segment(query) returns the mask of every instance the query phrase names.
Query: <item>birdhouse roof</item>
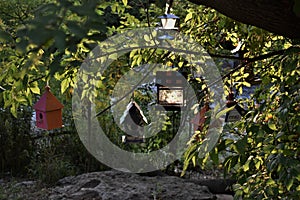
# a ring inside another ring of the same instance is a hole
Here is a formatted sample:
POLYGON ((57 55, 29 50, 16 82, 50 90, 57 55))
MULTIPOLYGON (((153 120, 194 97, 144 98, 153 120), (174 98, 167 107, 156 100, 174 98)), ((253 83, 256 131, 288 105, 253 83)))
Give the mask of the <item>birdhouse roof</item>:
POLYGON ((147 124, 148 124, 147 118, 145 116, 143 112, 139 106, 135 101, 131 100, 129 104, 127 105, 126 109, 123 114, 121 118, 120 119, 120 123, 122 124, 125 120, 126 116, 130 115, 129 114, 130 109, 134 107, 138 110, 138 113, 141 117, 143 121, 147 124))
POLYGON ((163 15, 158 17, 158 18, 165 19, 179 19, 179 17, 173 14, 165 14, 163 15))
POLYGON ((50 111, 58 110, 63 108, 64 107, 58 100, 50 91, 50 88, 48 87, 46 87, 46 89, 44 93, 39 100, 34 106, 34 109, 45 112, 50 111))

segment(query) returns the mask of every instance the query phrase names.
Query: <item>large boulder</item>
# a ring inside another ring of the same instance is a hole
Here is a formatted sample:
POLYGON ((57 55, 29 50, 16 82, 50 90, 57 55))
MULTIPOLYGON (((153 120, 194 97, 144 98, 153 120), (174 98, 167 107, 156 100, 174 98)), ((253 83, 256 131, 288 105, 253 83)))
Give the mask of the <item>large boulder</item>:
POLYGON ((109 200, 145 200, 149 199, 153 200, 158 199, 162 199, 166 200, 170 199, 182 200, 180 199, 189 200, 207 200, 216 199, 216 196, 211 193, 207 187, 173 176, 154 176, 152 177, 129 173, 125 173, 116 171, 106 171, 104 172, 98 172, 90 173, 64 178, 59 181, 57 186, 50 189, 48 199, 53 200, 109 200))

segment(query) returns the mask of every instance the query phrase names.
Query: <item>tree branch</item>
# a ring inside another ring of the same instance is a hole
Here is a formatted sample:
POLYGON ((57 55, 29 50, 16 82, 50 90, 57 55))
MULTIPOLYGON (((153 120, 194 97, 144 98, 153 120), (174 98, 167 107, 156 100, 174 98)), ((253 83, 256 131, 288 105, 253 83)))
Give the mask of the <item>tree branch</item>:
POLYGON ((255 57, 251 58, 244 58, 244 61, 246 61, 242 63, 235 68, 231 70, 231 71, 224 75, 220 78, 210 84, 209 86, 212 86, 220 81, 224 80, 226 78, 230 77, 230 75, 242 68, 251 63, 267 59, 277 55, 283 55, 287 52, 294 47, 291 47, 287 49, 284 49, 272 52, 255 57))
POLYGON ((210 7, 227 16, 231 18, 240 22, 258 27, 274 33, 280 35, 288 37, 292 39, 300 39, 300 18, 299 14, 294 13, 294 7, 295 3, 294 0, 258 0, 260 1, 252 0, 187 0, 198 5, 202 5, 210 7))
MULTIPOLYGON (((135 90, 142 82, 143 84, 143 82, 157 65, 156 64, 151 68, 153 69, 148 71, 146 75, 142 77, 140 81, 129 91, 123 96, 115 102, 98 113, 97 112, 96 117, 100 116, 101 115, 108 110, 119 103, 123 100, 135 90)), ((149 59, 153 56, 157 49, 156 48, 149 57, 149 59)), ((162 60, 165 59, 168 55, 169 57, 170 51, 169 53, 165 54, 162 59, 162 60)))

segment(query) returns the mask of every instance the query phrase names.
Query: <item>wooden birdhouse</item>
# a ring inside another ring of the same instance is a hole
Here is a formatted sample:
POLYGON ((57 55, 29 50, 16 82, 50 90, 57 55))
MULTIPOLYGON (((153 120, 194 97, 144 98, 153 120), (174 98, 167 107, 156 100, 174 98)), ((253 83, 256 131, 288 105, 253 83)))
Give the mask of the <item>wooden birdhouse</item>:
POLYGON ((49 130, 62 127, 62 108, 64 107, 58 100, 50 91, 50 87, 46 86, 44 94, 43 94, 39 100, 34 106, 35 112, 36 110, 36 125, 37 127, 42 129, 49 130))
POLYGON ((205 103, 205 104, 200 110, 197 114, 192 120, 191 122, 194 124, 194 132, 197 131, 202 131, 205 125, 205 123, 207 119, 206 113, 210 110, 209 104, 207 103, 205 103))
POLYGON ((144 129, 143 127, 148 124, 147 118, 145 116, 143 112, 137 103, 133 100, 131 100, 129 104, 127 106, 125 111, 120 119, 120 123, 123 124, 126 132, 127 133, 131 135, 123 135, 122 138, 122 142, 125 143, 141 143, 145 142, 145 137, 143 136, 131 136, 134 135, 142 135, 144 129))
POLYGON ((241 120, 241 119, 246 113, 246 111, 235 101, 233 92, 231 90, 228 96, 226 104, 227 108, 234 107, 233 110, 230 111, 226 113, 225 122, 235 122, 241 120))

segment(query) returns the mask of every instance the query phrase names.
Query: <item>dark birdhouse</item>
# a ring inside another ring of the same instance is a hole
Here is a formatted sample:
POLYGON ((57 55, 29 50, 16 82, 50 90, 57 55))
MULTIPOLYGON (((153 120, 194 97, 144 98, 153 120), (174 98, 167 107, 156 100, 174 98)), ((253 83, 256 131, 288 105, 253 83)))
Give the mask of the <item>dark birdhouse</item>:
POLYGON ((184 93, 184 88, 186 80, 185 79, 179 72, 175 71, 158 71, 156 74, 157 94, 157 98, 158 104, 163 106, 166 110, 179 110, 185 106, 184 93))
MULTIPOLYGON (((143 131, 143 127, 148 124, 147 118, 145 116, 143 112, 139 106, 135 101, 131 100, 123 114, 120 120, 120 123, 124 125, 126 132, 132 135, 142 135, 143 131)), ((125 143, 141 143, 145 142, 145 138, 142 136, 135 136, 123 135, 122 138, 122 142, 125 143)))
POLYGON ((36 125, 37 127, 42 129, 49 130, 62 127, 62 108, 64 107, 58 100, 50 91, 50 87, 46 86, 44 94, 43 94, 39 100, 34 106, 34 108, 36 112, 36 125))
POLYGON ((229 108, 234 106, 233 110, 230 110, 230 111, 226 113, 225 122, 235 122, 240 120, 246 113, 246 111, 235 101, 233 92, 231 90, 227 99, 226 106, 229 108))

